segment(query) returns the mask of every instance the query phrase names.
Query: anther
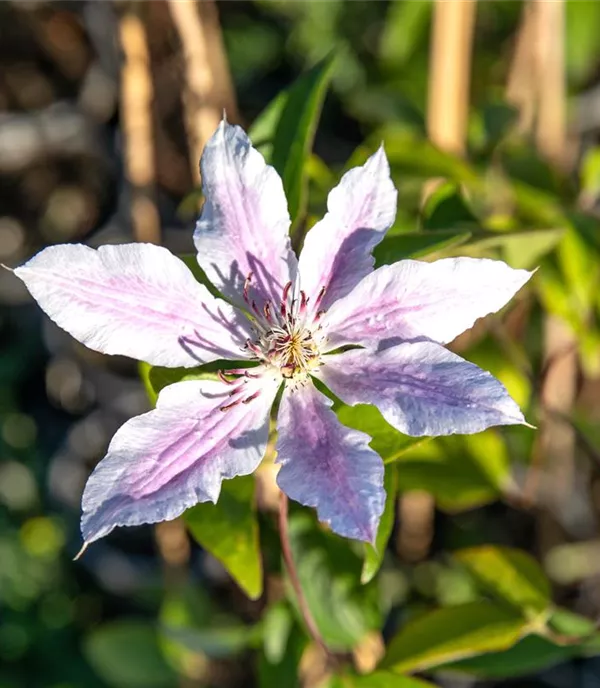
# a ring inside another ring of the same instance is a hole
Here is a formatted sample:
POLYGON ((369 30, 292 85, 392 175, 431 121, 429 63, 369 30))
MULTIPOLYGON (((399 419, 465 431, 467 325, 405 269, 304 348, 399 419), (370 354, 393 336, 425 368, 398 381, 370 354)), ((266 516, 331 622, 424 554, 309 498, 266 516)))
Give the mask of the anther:
POLYGON ((264 313, 265 317, 270 324, 272 323, 272 319, 271 304, 269 300, 264 306, 264 313))
POLYGON ((309 300, 306 296, 305 292, 302 289, 300 292, 301 299, 300 300, 300 313, 301 315, 305 313, 309 300))
POLYGON ((243 297, 246 302, 246 303, 250 304, 248 294, 249 289, 251 281, 253 277, 253 272, 250 272, 246 278, 244 284, 243 293, 243 297))
POLYGON ((326 312, 326 310, 321 310, 317 312, 314 319, 316 323, 326 312))
POLYGON ((260 358, 262 354, 262 352, 260 348, 249 339, 246 342, 246 347, 251 351, 258 357, 260 358))
POLYGON ((220 380, 226 384, 230 385, 235 383, 235 380, 229 380, 221 370, 217 370, 217 376, 218 376, 220 380))
POLYGON ((228 404, 219 407, 220 411, 225 412, 238 405, 243 402, 240 398, 228 404))
POLYGON ((322 300, 327 290, 327 286, 323 286, 320 290, 317 296, 315 303, 315 305, 318 305, 322 300))
POLYGON ((253 394, 246 398, 242 401, 243 404, 247 404, 258 397, 262 391, 258 390, 253 394))
POLYGON ((292 286, 292 282, 290 280, 285 286, 283 290, 282 297, 281 308, 280 310, 282 318, 286 319, 287 313, 287 301, 290 290, 292 286))

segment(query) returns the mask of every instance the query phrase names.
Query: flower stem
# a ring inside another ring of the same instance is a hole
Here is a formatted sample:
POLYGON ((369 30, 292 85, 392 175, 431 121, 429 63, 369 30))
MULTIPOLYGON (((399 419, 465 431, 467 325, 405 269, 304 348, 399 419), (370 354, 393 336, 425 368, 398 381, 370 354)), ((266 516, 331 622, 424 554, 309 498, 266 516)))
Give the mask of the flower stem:
POLYGON ((307 630, 312 639, 324 652, 328 658, 332 658, 332 653, 326 645, 316 624, 304 595, 293 558, 289 536, 288 509, 288 497, 282 492, 280 493, 279 512, 279 527, 282 552, 286 568, 297 599, 299 608, 307 630))

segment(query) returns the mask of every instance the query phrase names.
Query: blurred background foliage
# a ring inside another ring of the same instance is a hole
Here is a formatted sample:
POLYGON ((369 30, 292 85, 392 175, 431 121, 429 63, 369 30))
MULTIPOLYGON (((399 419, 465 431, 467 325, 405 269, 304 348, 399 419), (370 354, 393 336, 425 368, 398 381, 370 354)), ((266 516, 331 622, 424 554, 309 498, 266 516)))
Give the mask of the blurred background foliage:
POLYGON ((530 686, 563 688, 600 686, 600 539, 600 324, 600 144, 600 2, 588 1, 288 1, 111 3, 113 2, 0 2, 0 261, 15 266, 46 245, 63 242, 159 241, 179 254, 192 253, 191 228, 199 203, 197 155, 225 106, 230 119, 248 126, 254 141, 282 174, 290 202, 296 244, 323 211, 327 193, 345 168, 360 162, 383 141, 400 194, 397 222, 375 253, 379 265, 406 257, 493 256, 539 272, 504 314, 479 323, 451 346, 501 379, 538 429, 508 428, 474 436, 414 441, 392 430, 373 407, 336 407, 342 422, 368 432, 385 461, 388 501, 375 549, 342 540, 323 530, 309 511, 292 507, 290 538, 308 603, 335 662, 311 643, 281 562, 271 455, 256 476, 225 483, 220 504, 196 506, 181 522, 115 532, 73 563, 79 544, 79 501, 84 482, 122 421, 147 409, 158 391, 184 373, 141 367, 128 360, 101 356, 80 346, 46 319, 8 271, 0 275, 0 688, 110 688, 279 687, 381 688, 530 686))

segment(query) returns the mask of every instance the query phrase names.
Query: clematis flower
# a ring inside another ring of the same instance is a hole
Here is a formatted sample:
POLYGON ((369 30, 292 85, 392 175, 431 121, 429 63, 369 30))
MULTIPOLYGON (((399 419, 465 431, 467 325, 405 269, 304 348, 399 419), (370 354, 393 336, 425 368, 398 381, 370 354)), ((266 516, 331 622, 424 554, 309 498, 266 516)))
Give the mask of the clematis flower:
POLYGON ((501 308, 531 276, 492 259, 450 258, 431 263, 406 260, 374 270, 372 251, 394 222, 397 196, 382 147, 363 166, 348 171, 329 195, 327 215, 308 232, 299 260, 292 252, 288 232, 290 221, 281 180, 239 128, 223 121, 205 148, 201 163, 205 202, 194 236, 200 266, 225 299, 216 298, 196 280, 183 262, 163 248, 145 244, 103 246, 97 250, 81 245, 50 246, 15 271, 44 311, 62 328, 94 351, 131 356, 157 366, 196 366, 224 358, 255 363, 253 367, 226 369, 217 380, 180 381, 161 390, 155 409, 126 422, 113 437, 106 455, 89 478, 83 496, 82 534, 86 544, 104 536, 115 528, 172 519, 199 502, 218 500, 222 480, 254 472, 266 451, 271 410, 279 390, 283 388, 277 414, 278 485, 290 498, 317 509, 319 518, 341 536, 373 542, 384 506, 383 463, 366 434, 342 425, 331 408, 333 402, 312 384, 316 378, 347 404, 374 404, 394 428, 413 436, 479 432, 490 426, 525 423, 522 413, 497 379, 443 347, 480 318, 501 308))

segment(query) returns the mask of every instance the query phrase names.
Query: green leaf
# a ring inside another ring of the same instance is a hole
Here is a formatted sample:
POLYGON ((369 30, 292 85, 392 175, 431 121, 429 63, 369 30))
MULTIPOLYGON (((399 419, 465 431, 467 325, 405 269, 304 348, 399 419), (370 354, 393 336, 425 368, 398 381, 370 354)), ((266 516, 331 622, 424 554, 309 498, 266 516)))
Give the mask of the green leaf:
POLYGON ((466 567, 480 585, 499 599, 508 603, 520 610, 528 617, 535 617, 548 612, 551 604, 551 591, 549 582, 538 563, 526 552, 506 547, 490 546, 480 546, 453 552, 453 557, 466 567))
POLYGON ((380 57, 384 63, 395 70, 405 65, 420 44, 427 40, 427 31, 432 9, 432 3, 428 0, 423 0, 419 2, 395 2, 389 4, 386 20, 383 24, 380 42, 380 57))
POLYGON ((476 656, 483 653, 508 649, 523 635, 526 629, 525 622, 521 616, 509 610, 486 601, 479 601, 456 606, 439 609, 424 615, 406 624, 392 640, 382 663, 382 667, 398 672, 408 672, 423 671, 449 662, 476 656))
POLYGON ((233 364, 231 361, 224 362, 219 361, 197 368, 168 368, 157 366, 153 366, 144 362, 140 362, 138 366, 139 373, 150 401, 154 406, 159 394, 162 389, 167 386, 174 383, 186 380, 217 379, 216 371, 220 369, 225 369, 233 364))
POLYGON ((442 184, 431 193, 427 199, 422 212, 422 219, 423 229, 427 231, 478 229, 481 224, 468 207, 457 184, 450 182, 442 184))
POLYGON ((525 637, 512 647, 502 652, 490 653, 444 666, 444 670, 473 674, 482 678, 498 679, 523 676, 539 671, 550 668, 579 653, 581 649, 575 646, 564 646, 558 645, 545 638, 538 635, 533 634, 525 637))
POLYGON ((509 133, 518 120, 518 110, 513 106, 507 103, 501 102, 487 103, 483 109, 482 115, 486 141, 485 142, 488 150, 492 149, 500 143, 509 133))
POLYGON ((281 175, 288 202, 289 210, 293 225, 299 220, 305 208, 306 184, 305 165, 310 155, 315 132, 327 88, 332 75, 334 60, 330 55, 299 78, 289 89, 275 132, 273 141, 272 164, 281 175))
POLYGON ((386 464, 397 460, 415 447, 428 442, 432 438, 414 437, 404 435, 387 423, 377 408, 373 406, 359 404, 354 406, 343 405, 335 408, 340 422, 345 425, 364 432, 372 437, 370 445, 382 458, 386 464))
MULTIPOLYGON (((379 628, 381 621, 378 598, 378 589, 374 582, 362 586, 360 582, 362 560, 352 549, 348 541, 322 531, 312 514, 297 509, 290 520, 290 541, 299 579, 308 605, 325 642, 334 650, 351 650, 368 632, 379 628)), ((296 604, 292 591, 288 588, 291 600, 296 604)))
POLYGON ((225 627, 212 627, 208 628, 178 627, 165 626, 161 629, 165 637, 170 641, 178 644, 187 650, 214 658, 224 658, 238 654, 243 650, 248 647, 255 633, 255 628, 239 625, 225 627))
POLYGON ((209 280, 198 262, 196 254, 182 254, 178 256, 190 270, 197 281, 206 286, 213 296, 221 297, 220 293, 209 280))
POLYGON ((238 584, 251 599, 257 599, 262 593, 262 563, 254 498, 254 478, 250 476, 243 476, 223 481, 220 496, 217 504, 201 503, 185 512, 185 521, 195 540, 222 563, 238 584))
POLYGON ((328 688, 434 688, 433 684, 414 678, 383 671, 377 671, 367 675, 346 674, 332 678, 327 687, 328 688))
POLYGON ((585 638, 595 633, 597 626, 594 621, 578 614, 572 612, 566 609, 558 608, 553 610, 548 621, 548 626, 551 631, 565 636, 585 638))
POLYGON ((385 467, 384 487, 386 492, 386 501, 384 511, 381 517, 376 538, 375 547, 369 543, 365 543, 365 556, 361 576, 361 582, 365 584, 372 580, 380 568, 382 563, 395 520, 395 508, 398 485, 396 466, 392 464, 385 467))
POLYGON ((440 508, 452 512, 479 506, 500 498, 510 483, 510 467, 508 453, 501 437, 495 429, 474 435, 435 438, 425 437, 411 437, 404 435, 388 424, 375 407, 366 405, 346 406, 336 406, 338 417, 343 424, 369 434, 373 438, 369 445, 383 458, 384 463, 398 462, 398 478, 400 491, 425 490, 434 496, 440 508))
POLYGON ((296 688, 300 685, 298 667, 303 652, 307 644, 307 637, 295 622, 287 605, 283 603, 278 603, 267 610, 263 620, 263 631, 264 651, 259 660, 259 688, 274 688, 278 686, 296 688))
POLYGON ((176 675, 166 662, 160 650, 157 633, 153 627, 141 621, 133 620, 122 620, 102 625, 85 638, 84 653, 97 674, 108 684, 117 688, 173 688, 178 685, 176 675))
POLYGON ((414 232, 387 236, 374 250, 376 266, 393 263, 406 258, 421 258, 433 253, 438 253, 465 244, 472 236, 471 232, 463 231, 449 230, 447 231, 425 232, 414 232))

